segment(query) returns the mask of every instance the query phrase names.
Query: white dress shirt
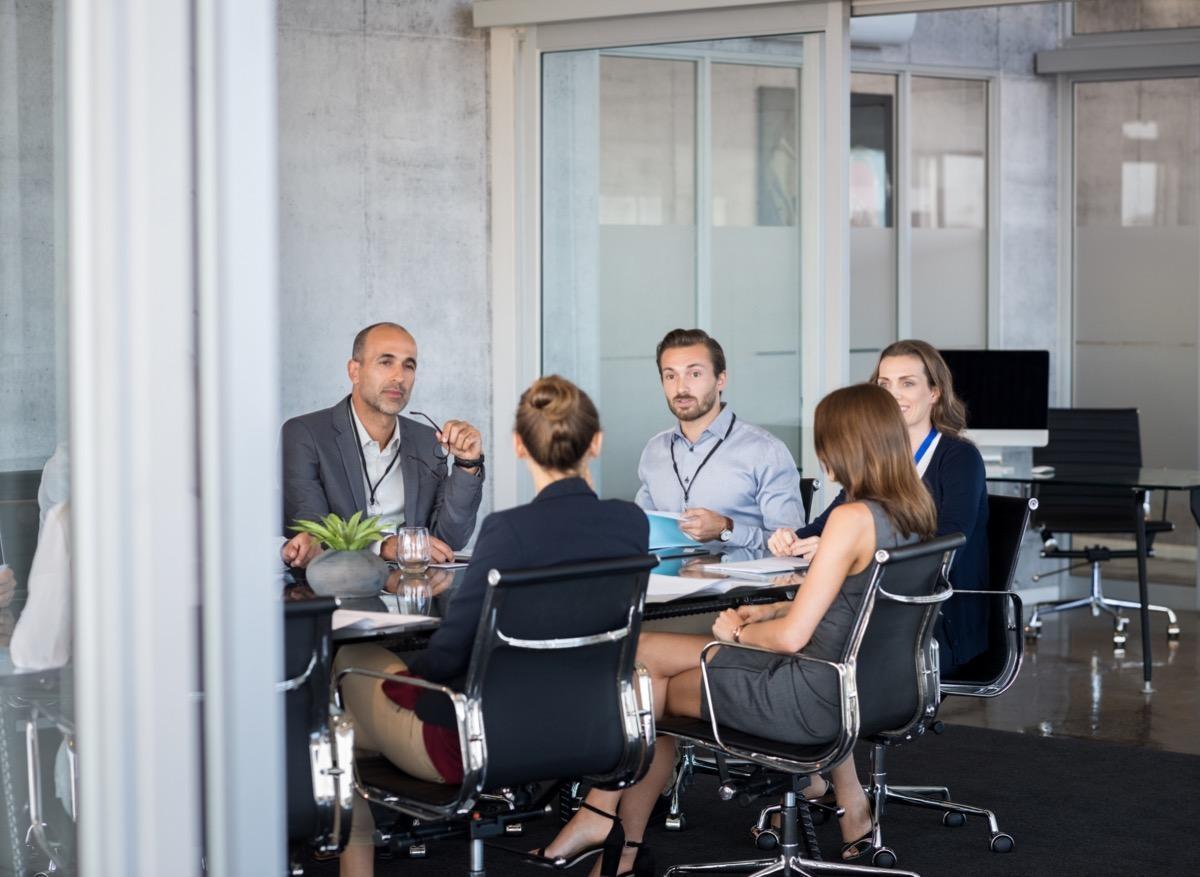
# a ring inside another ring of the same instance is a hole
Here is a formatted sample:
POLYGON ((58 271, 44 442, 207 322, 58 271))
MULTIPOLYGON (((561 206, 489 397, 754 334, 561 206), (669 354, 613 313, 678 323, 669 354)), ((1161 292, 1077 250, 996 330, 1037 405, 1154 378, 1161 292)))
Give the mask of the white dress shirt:
MULTIPOLYGON (((377 442, 371 438, 351 404, 354 425, 366 465, 366 474, 363 481, 364 494, 368 504, 364 514, 368 517, 381 516, 384 523, 390 528, 404 525, 404 512, 405 496, 401 462, 398 458, 400 454, 400 432, 398 418, 391 438, 382 450, 377 442), (375 503, 371 504, 371 484, 375 484, 375 503)), ((375 548, 377 552, 380 543, 376 543, 375 548)))

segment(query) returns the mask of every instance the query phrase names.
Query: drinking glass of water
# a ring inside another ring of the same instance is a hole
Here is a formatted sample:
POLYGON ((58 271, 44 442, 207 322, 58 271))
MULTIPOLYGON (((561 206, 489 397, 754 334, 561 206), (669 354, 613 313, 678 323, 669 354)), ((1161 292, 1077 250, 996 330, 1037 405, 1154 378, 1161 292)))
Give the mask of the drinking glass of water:
POLYGON ((402 527, 397 534, 397 556, 403 570, 407 574, 421 574, 425 572, 431 561, 431 553, 428 530, 424 527, 402 527))

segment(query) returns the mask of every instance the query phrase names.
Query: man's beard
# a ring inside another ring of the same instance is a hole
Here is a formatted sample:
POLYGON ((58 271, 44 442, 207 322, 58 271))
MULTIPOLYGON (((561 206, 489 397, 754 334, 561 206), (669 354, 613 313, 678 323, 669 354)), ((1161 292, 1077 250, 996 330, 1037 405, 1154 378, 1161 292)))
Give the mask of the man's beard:
POLYGON ((398 401, 394 401, 388 397, 382 391, 373 398, 368 398, 364 397, 364 399, 370 407, 382 414, 392 416, 399 414, 405 407, 409 399, 408 394, 402 392, 402 396, 398 401))
POLYGON ((688 422, 701 418, 711 411, 718 399, 718 393, 714 390, 710 395, 702 399, 696 399, 696 397, 683 397, 695 399, 697 403, 690 411, 682 412, 677 409, 675 398, 669 402, 669 407, 673 414, 681 421, 688 422))

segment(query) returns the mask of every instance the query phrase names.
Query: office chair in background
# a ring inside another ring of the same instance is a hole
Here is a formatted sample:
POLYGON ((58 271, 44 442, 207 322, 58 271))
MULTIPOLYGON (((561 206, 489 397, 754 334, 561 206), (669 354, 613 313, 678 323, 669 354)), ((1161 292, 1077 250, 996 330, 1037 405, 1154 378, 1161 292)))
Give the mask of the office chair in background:
POLYGON ((331 629, 333 613, 339 602, 333 597, 323 597, 284 603, 284 681, 276 685, 284 697, 286 736, 285 758, 287 797, 287 817, 291 874, 302 874, 301 857, 307 847, 329 857, 341 851, 348 839, 353 800, 353 786, 350 773, 353 757, 353 728, 347 717, 330 715, 329 688, 332 663, 331 629))
POLYGON ((375 809, 408 816, 391 828, 381 827, 375 837, 397 850, 435 838, 467 834, 470 838, 470 874, 483 875, 483 839, 511 833, 510 827, 545 813, 547 803, 557 792, 557 784, 546 790, 533 787, 546 781, 584 777, 600 788, 621 788, 639 780, 650 764, 655 736, 649 676, 633 665, 650 571, 659 561, 649 555, 519 571, 489 571, 488 589, 463 692, 417 678, 347 667, 337 675, 331 697, 334 714, 342 714, 340 684, 345 675, 360 674, 439 692, 451 700, 456 714, 464 778, 459 786, 423 782, 406 775, 383 757, 359 758, 354 767, 356 789, 375 809))
MULTIPOLYGON (((989 579, 980 590, 954 587, 954 599, 983 599, 992 604, 988 622, 988 647, 981 655, 950 673, 940 675, 940 695, 991 698, 1003 694, 1015 681, 1020 671, 1023 655, 1023 639, 1021 633, 1022 604, 1019 595, 1012 590, 1020 549, 1032 512, 1038 508, 1038 499, 988 495, 988 521, 989 579)), ((1011 835, 1001 831, 993 811, 953 801, 946 786, 886 786, 883 791, 888 801, 942 812, 943 825, 961 827, 970 815, 986 818, 990 829, 989 848, 994 852, 1010 852, 1016 843, 1011 835)), ((932 716, 929 727, 939 735, 943 730, 942 723, 932 716)))
MULTIPOLYGON (((1034 581, 1090 564, 1092 589, 1086 597, 1037 604, 1025 630, 1028 638, 1035 639, 1040 635, 1043 615, 1090 607, 1094 617, 1104 611, 1114 618, 1113 647, 1118 650, 1124 649, 1128 619, 1120 610, 1141 610, 1140 602, 1108 598, 1102 593, 1101 564, 1107 560, 1138 557, 1136 548, 1112 548, 1100 543, 1082 548, 1062 549, 1056 542, 1059 535, 1090 534, 1136 538, 1137 493, 1125 488, 1075 486, 1048 483, 1039 485, 1036 494, 1040 505, 1033 522, 1041 531, 1044 546, 1041 557, 1084 561, 1053 572, 1032 576, 1034 581)), ((1143 465, 1137 409, 1051 408, 1048 420, 1050 440, 1046 447, 1033 449, 1033 461, 1037 465, 1118 469, 1138 469, 1143 465)), ((1147 555, 1153 557, 1153 540, 1157 534, 1174 530, 1173 524, 1165 519, 1165 496, 1162 519, 1145 520, 1147 555)), ((1148 610, 1166 614, 1168 640, 1176 641, 1181 633, 1175 613, 1165 606, 1148 605, 1148 610)), ((1149 512, 1149 495, 1145 509, 1149 512)))
MULTIPOLYGON (((873 762, 875 813, 872 829, 872 867, 832 861, 820 861, 808 805, 801 794, 810 774, 832 767, 852 751, 856 738, 881 734, 901 737, 914 732, 936 709, 938 687, 931 643, 938 606, 952 594, 944 575, 954 552, 965 540, 960 533, 924 543, 877 551, 870 585, 841 660, 831 664, 799 653, 789 659, 827 664, 840 680, 841 727, 837 739, 825 745, 803 746, 783 743, 723 727, 710 702, 711 720, 668 718, 660 722, 660 730, 683 741, 757 764, 762 769, 748 776, 730 777, 723 782, 718 793, 725 800, 780 793, 780 803, 763 811, 756 834, 759 849, 778 849, 778 856, 765 860, 681 865, 666 870, 667 877, 678 874, 777 870, 788 874, 833 873, 906 875, 912 872, 889 870, 898 862, 895 852, 884 845, 879 819, 885 800, 880 791, 887 783, 882 759, 873 762), (780 828, 768 827, 774 813, 780 814, 780 828)), ((716 647, 750 649, 754 647, 714 642, 705 651, 716 647)), ((707 675, 707 663, 702 656, 700 668, 707 675)))

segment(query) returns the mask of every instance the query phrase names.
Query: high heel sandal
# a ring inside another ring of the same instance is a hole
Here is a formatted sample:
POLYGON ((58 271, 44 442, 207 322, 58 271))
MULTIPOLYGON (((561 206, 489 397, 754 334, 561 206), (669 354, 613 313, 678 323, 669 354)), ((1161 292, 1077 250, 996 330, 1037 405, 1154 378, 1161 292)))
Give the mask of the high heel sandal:
POLYGON ((616 847, 610 859, 610 849, 606 847, 601 867, 600 877, 654 877, 655 872, 653 855, 649 848, 644 842, 634 841, 624 841, 621 847, 616 847), (616 870, 619 865, 622 848, 633 848, 637 850, 632 869, 616 874, 616 870))
MULTIPOLYGON (((586 847, 568 856, 545 856, 546 846, 520 855, 529 863, 561 870, 569 869, 602 852, 606 863, 612 858, 614 862, 612 869, 614 873, 619 861, 622 847, 625 843, 624 832, 619 816, 600 809, 584 801, 580 803, 580 807, 589 811, 610 819, 613 823, 609 833, 601 843, 586 847)), ((606 872, 602 863, 602 874, 606 872)))

